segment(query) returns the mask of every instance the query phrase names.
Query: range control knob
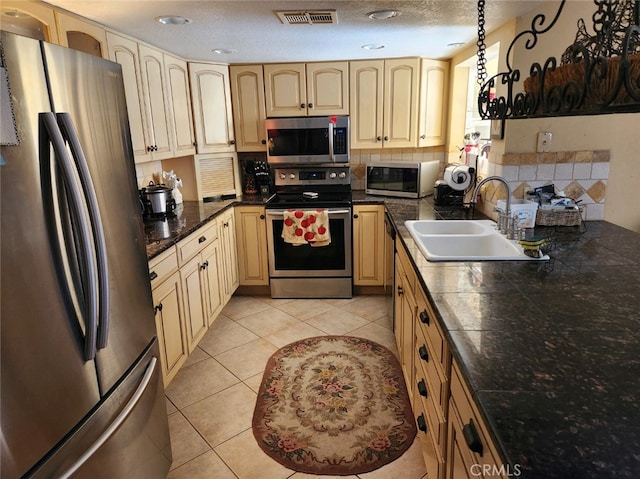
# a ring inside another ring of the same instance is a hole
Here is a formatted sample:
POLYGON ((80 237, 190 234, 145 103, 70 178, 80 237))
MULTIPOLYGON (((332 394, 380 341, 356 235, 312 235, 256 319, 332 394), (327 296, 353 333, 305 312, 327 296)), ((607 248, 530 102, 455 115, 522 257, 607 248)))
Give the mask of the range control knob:
POLYGON ((284 173, 280 173, 280 179, 284 180, 285 178, 286 180, 286 175, 284 173))
POLYGON ((335 179, 337 175, 336 174, 335 172, 330 172, 329 174, 329 178, 331 179, 335 179))
POLYGON ((340 172, 339 174, 339 178, 344 179, 346 176, 346 172, 340 172))
POLYGON ((289 178, 293 180, 293 179, 297 178, 296 177, 295 173, 290 173, 289 176, 289 178))

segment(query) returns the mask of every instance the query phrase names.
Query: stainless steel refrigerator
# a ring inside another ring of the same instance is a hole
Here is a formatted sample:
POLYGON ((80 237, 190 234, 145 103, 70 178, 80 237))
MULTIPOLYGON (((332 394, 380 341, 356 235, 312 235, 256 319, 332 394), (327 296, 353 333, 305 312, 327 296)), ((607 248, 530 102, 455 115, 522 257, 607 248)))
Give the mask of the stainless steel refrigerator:
POLYGON ((1 31, 0 95, 2 108, 0 179, 1 207, 1 280, 0 351, 1 478, 164 478, 172 461, 143 231, 120 65, 68 49, 1 31))

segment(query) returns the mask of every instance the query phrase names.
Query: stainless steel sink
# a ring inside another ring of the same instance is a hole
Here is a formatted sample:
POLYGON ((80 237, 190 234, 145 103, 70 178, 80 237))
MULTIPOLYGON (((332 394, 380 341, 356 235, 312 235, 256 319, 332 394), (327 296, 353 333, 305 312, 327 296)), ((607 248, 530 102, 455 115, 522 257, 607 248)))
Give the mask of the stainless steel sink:
POLYGON ((490 220, 413 220, 405 222, 405 225, 421 251, 428 261, 470 261, 525 260, 540 260, 549 259, 547 255, 541 258, 533 258, 525 254, 521 245, 515 240, 509 240, 496 229, 496 223, 490 220))

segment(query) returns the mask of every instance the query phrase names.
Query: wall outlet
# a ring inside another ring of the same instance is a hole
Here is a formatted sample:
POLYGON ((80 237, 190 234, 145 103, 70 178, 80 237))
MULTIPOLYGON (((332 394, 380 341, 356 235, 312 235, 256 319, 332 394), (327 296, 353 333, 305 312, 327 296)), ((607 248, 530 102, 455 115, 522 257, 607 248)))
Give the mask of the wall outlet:
POLYGON ((537 142, 537 153, 549 152, 551 147, 552 133, 550 132, 539 132, 537 142))

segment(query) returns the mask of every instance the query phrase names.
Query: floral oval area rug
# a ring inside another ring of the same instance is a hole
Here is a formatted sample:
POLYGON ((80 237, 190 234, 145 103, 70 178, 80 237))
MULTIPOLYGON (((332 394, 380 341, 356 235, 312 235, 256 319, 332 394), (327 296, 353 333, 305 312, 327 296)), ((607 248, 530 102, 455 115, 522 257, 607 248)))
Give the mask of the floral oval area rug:
POLYGON ((352 475, 372 471, 400 457, 411 445, 416 435, 416 429, 400 364, 392 352, 377 343, 362 338, 342 336, 323 336, 301 340, 278 349, 268 361, 259 392, 253 418, 253 433, 261 448, 272 458, 286 467, 296 471, 314 474, 339 475, 352 475))

